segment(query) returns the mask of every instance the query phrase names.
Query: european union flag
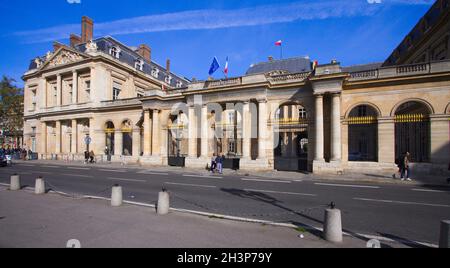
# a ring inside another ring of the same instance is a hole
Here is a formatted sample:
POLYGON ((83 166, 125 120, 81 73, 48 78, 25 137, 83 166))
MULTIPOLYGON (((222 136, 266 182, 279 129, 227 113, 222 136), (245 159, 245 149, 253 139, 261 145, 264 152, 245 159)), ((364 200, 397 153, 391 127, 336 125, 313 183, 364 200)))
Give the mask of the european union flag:
POLYGON ((210 68, 209 73, 210 77, 215 71, 217 71, 220 67, 219 63, 216 57, 214 57, 213 61, 210 68))

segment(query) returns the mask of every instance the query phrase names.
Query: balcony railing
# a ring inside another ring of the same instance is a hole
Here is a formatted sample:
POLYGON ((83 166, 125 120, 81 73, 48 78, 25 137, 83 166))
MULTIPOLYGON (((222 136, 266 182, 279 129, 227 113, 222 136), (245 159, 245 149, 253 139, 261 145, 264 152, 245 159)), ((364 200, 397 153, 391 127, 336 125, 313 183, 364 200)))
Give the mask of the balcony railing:
POLYGON ((217 80, 206 81, 205 84, 205 88, 225 87, 227 86, 240 85, 242 84, 242 80, 241 77, 236 77, 238 78, 233 78, 217 80))
POLYGON ((106 101, 102 101, 101 103, 101 107, 112 107, 116 106, 133 105, 139 104, 141 103, 139 99, 140 98, 130 98, 128 99, 122 99, 106 101))
POLYGON ((58 112, 74 110, 90 108, 91 107, 91 103, 80 103, 78 104, 72 104, 60 106, 56 106, 52 107, 41 108, 41 111, 45 113, 58 112))
POLYGON ((301 82, 305 80, 311 73, 312 72, 305 72, 303 73, 289 74, 285 74, 270 76, 267 77, 270 82, 276 84, 276 83, 295 82, 301 82))

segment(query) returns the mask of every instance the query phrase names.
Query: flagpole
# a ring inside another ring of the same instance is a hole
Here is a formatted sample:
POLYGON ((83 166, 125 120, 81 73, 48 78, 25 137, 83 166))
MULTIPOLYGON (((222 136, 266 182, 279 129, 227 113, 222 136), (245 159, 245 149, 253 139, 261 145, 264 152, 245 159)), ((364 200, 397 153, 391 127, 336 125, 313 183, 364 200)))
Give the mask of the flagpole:
POLYGON ((280 45, 280 57, 282 61, 283 57, 283 51, 282 47, 284 46, 280 45))

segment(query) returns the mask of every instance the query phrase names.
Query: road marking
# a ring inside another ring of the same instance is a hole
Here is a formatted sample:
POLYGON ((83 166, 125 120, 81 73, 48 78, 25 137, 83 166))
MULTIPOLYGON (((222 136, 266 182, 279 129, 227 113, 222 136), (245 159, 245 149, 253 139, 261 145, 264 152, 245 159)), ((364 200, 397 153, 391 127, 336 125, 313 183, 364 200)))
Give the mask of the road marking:
POLYGON ((300 193, 286 192, 273 191, 265 190, 248 189, 243 189, 246 191, 252 191, 266 193, 271 193, 284 194, 293 195, 310 196, 318 196, 315 194, 300 193))
POLYGON ((90 168, 86 168, 72 167, 67 167, 67 169, 80 170, 90 170, 90 168))
POLYGON ((291 181, 274 180, 269 180, 253 179, 241 178, 241 180, 246 181, 250 181, 263 182, 267 182, 282 183, 291 183, 291 181))
POLYGON ((99 169, 99 171, 113 172, 124 173, 128 171, 125 170, 115 170, 103 169, 99 169))
POLYGON ((212 178, 221 179, 224 177, 215 176, 199 175, 193 175, 185 174, 187 175, 183 175, 183 177, 188 177, 203 178, 212 178))
POLYGON ((447 191, 438 190, 424 189, 412 189, 412 191, 416 191, 427 192, 431 192, 446 193, 450 191, 447 191))
POLYGON ((444 207, 450 207, 450 205, 440 204, 421 203, 417 202, 407 202, 403 201, 385 200, 369 199, 363 198, 352 198, 355 200, 365 201, 378 202, 399 204, 412 205, 421 205, 425 206, 444 207))
POLYGON ((54 172, 50 172, 40 171, 35 171, 35 173, 46 174, 54 174, 54 172))
POLYGON ((371 186, 355 185, 338 184, 316 183, 315 183, 315 185, 330 186, 339 187, 343 187, 360 188, 367 188, 378 189, 381 187, 377 186, 371 186))
POLYGON ((31 167, 35 167, 35 165, 27 164, 17 164, 21 166, 31 167))
POLYGON ((165 184, 174 185, 188 186, 195 187, 213 188, 217 188, 216 186, 204 185, 192 184, 176 183, 169 182, 165 182, 165 184))
POLYGON ((131 179, 121 178, 109 177, 106 179, 113 180, 127 181, 138 182, 147 182, 144 180, 131 179))
POLYGON ((162 173, 156 172, 144 171, 140 171, 136 173, 141 174, 156 175, 169 175, 169 173, 162 173))
POLYGON ((65 176, 77 177, 92 178, 94 177, 91 175, 86 175, 72 174, 68 174, 62 173, 64 174, 59 174, 65 176))
POLYGON ((51 168, 61 168, 58 166, 42 166, 40 167, 51 168))
POLYGON ((303 180, 294 180, 294 182, 303 182, 303 180))

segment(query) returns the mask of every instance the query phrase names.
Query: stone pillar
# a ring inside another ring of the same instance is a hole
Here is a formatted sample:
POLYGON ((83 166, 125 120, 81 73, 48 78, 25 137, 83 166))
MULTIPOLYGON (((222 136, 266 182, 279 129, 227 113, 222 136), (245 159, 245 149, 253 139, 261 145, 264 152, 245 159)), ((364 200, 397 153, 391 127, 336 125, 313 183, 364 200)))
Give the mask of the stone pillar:
POLYGON ((324 162, 324 128, 323 107, 323 95, 315 95, 315 161, 324 162))
POLYGON ((296 156, 297 158, 297 148, 296 137, 297 137, 295 132, 291 132, 290 134, 291 134, 290 138, 291 146, 291 157, 295 158, 296 156))
POLYGON ((147 110, 145 111, 144 112, 144 140, 143 144, 144 148, 143 147, 144 156, 148 156, 151 155, 151 137, 152 139, 151 130, 151 125, 150 112, 151 111, 147 110))
POLYGON ((117 156, 121 156, 123 153, 123 134, 121 130, 116 130, 114 140, 115 138, 115 147, 114 154, 117 156))
POLYGON ((395 123, 393 118, 378 118, 378 161, 381 163, 389 163, 394 165, 396 156, 395 155, 395 123))
POLYGON ((98 143, 98 142, 95 137, 95 122, 94 118, 90 118, 89 121, 89 137, 91 138, 91 142, 89 145, 89 151, 93 150, 95 154, 98 154, 102 152, 104 148, 103 147, 101 152, 97 152, 94 148, 95 144, 98 143))
POLYGON ((197 126, 196 122, 195 106, 191 106, 190 108, 189 106, 189 112, 188 117, 189 115, 188 143, 189 141, 188 150, 188 156, 191 158, 197 158, 197 126))
POLYGON ((61 76, 59 73, 57 76, 57 85, 56 102, 56 106, 61 106, 61 102, 62 98, 61 99, 62 93, 62 81, 61 76))
POLYGON ((267 102, 266 100, 263 100, 259 101, 259 109, 258 128, 259 126, 258 133, 259 135, 258 140, 258 159, 264 159, 266 158, 267 132, 267 102))
POLYGON ((159 110, 153 110, 153 115, 152 138, 152 155, 155 156, 159 156, 161 151, 160 142, 160 131, 161 131, 159 114, 159 110))
POLYGON ((41 125, 41 139, 40 143, 41 149, 41 153, 45 155, 47 152, 47 124, 46 122, 42 122, 41 125))
POLYGON ((78 132, 77 127, 77 121, 78 120, 74 119, 72 121, 72 136, 71 145, 71 149, 70 149, 72 154, 77 154, 77 136, 78 132))
POLYGON ((450 146, 449 139, 450 135, 449 130, 449 115, 442 116, 430 116, 430 133, 431 131, 430 140, 430 159, 431 163, 435 164, 439 164, 444 167, 444 171, 450 161, 450 146))
POLYGON ((77 71, 73 71, 72 89, 72 103, 75 104, 78 102, 78 75, 77 71))
POLYGON ((333 94, 332 97, 332 102, 331 113, 332 111, 331 120, 331 161, 341 161, 342 157, 342 153, 341 150, 342 146, 341 141, 341 124, 340 120, 341 116, 341 103, 340 94, 333 94))
POLYGON ((201 157, 207 158, 209 156, 208 153, 208 139, 209 137, 208 132, 209 128, 208 119, 208 114, 207 107, 205 104, 202 108, 201 115, 201 157))
POLYGON ((140 128, 134 128, 132 134, 132 156, 135 157, 139 157, 141 153, 141 152, 140 143, 141 145, 140 138, 141 140, 140 133, 140 128))
POLYGON ((55 152, 56 154, 60 154, 61 152, 61 121, 57 120, 59 121, 56 121, 56 127, 55 132, 56 136, 55 143, 55 152))
POLYGON ((251 123, 250 106, 250 102, 244 102, 243 109, 243 113, 242 117, 243 121, 242 127, 243 131, 243 158, 246 159, 250 159, 251 157, 251 123))

